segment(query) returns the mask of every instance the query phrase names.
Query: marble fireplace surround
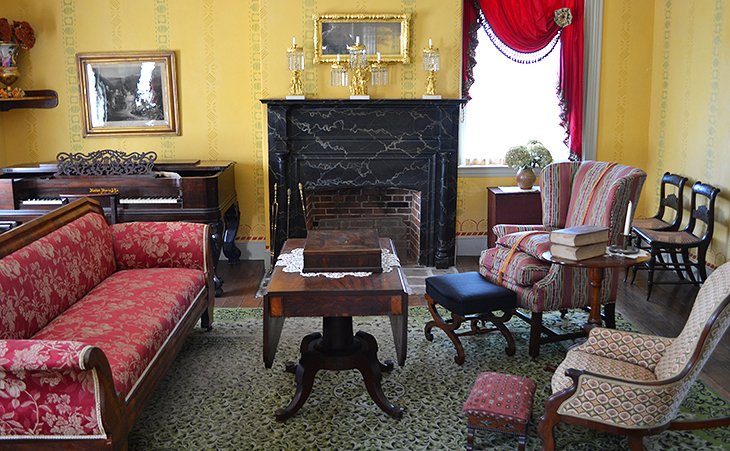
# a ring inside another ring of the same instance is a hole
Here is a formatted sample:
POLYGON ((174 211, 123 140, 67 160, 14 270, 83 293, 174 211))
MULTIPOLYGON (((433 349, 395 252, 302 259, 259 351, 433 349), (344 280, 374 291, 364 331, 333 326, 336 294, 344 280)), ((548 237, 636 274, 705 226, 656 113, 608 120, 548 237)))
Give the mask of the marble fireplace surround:
POLYGON ((269 193, 271 202, 272 246, 277 256, 286 237, 306 237, 303 196, 309 191, 359 187, 406 188, 421 192, 421 215, 419 264, 430 267, 445 268, 453 265, 455 257, 456 193, 457 182, 459 110, 463 100, 301 100, 263 99, 267 107, 269 159, 269 193))

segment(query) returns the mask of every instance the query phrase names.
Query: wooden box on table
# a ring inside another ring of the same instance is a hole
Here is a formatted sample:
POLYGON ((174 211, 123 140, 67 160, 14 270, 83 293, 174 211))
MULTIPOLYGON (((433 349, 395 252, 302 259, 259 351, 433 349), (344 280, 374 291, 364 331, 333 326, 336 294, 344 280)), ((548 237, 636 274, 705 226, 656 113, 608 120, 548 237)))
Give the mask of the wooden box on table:
POLYGON ((308 231, 303 253, 304 261, 303 272, 382 272, 381 252, 377 230, 373 229, 354 229, 350 230, 314 230, 308 231))

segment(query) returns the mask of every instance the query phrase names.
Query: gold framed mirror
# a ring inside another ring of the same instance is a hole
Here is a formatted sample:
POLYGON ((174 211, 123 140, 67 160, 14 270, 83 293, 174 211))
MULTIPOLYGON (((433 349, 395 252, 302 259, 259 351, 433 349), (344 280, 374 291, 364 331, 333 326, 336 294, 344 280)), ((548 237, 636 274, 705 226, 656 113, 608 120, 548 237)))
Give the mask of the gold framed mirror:
POLYGON ((406 14, 327 14, 314 16, 314 62, 332 63, 337 61, 338 54, 343 61, 349 58, 347 46, 355 44, 357 38, 366 46, 369 61, 376 61, 378 51, 382 62, 409 63, 409 23, 410 15, 406 14))

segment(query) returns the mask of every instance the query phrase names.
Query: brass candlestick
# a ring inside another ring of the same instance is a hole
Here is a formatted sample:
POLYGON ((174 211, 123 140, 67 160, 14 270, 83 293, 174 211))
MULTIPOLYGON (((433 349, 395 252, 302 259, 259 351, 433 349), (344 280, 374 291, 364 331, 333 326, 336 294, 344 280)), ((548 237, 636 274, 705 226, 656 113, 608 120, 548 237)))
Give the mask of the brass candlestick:
POLYGON ((351 98, 369 98, 367 91, 367 83, 370 77, 370 69, 367 62, 367 56, 366 47, 360 43, 359 37, 356 37, 356 42, 353 46, 348 46, 349 58, 349 65, 352 76, 350 82, 350 88, 351 98))
POLYGON ((292 46, 287 49, 288 67, 291 72, 292 72, 290 82, 289 95, 287 95, 287 99, 305 99, 303 89, 301 76, 304 69, 304 49, 296 44, 296 38, 292 37, 292 46))
POLYGON ((436 94, 435 86, 436 84, 436 72, 438 72, 440 68, 440 56, 438 48, 433 47, 432 39, 429 39, 429 46, 423 49, 423 65, 424 69, 427 73, 426 88, 425 93, 421 98, 428 99, 439 99, 442 97, 436 94))
POLYGON ((300 181, 298 184, 300 199, 302 209, 302 213, 304 218, 305 226, 305 230, 306 228, 306 208, 304 195, 303 190, 303 185, 300 181))
POLYGON ((633 238, 631 234, 620 234, 620 245, 613 245, 609 246, 609 251, 613 253, 625 255, 634 255, 639 253, 639 248, 631 244, 632 238, 633 238))

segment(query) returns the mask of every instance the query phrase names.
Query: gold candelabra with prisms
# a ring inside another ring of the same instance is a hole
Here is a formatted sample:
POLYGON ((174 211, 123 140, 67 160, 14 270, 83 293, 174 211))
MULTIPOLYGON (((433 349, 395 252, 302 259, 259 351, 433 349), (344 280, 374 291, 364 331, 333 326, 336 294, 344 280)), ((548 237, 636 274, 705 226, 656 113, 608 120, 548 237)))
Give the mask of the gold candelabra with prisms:
POLYGON ((428 47, 423 49, 423 66, 425 71, 427 72, 426 87, 425 93, 422 97, 426 99, 439 99, 442 97, 436 94, 435 84, 436 86, 436 72, 438 72, 440 68, 440 56, 438 48, 433 47, 432 39, 429 38, 429 43, 428 47))
POLYGON ((370 77, 370 73, 367 58, 367 51, 365 47, 357 36, 355 44, 347 47, 349 54, 349 67, 352 75, 349 85, 351 96, 360 97, 368 96, 367 91, 367 83, 370 77))
POLYGON ((388 69, 386 64, 381 61, 379 51, 376 62, 370 63, 368 61, 367 49, 360 41, 359 35, 357 37, 354 45, 347 46, 349 57, 349 61, 341 61, 339 54, 336 61, 331 67, 331 86, 348 86, 350 90, 350 99, 369 99, 367 87, 369 81, 374 86, 382 86, 388 84, 388 69))
POLYGON ((292 46, 287 49, 288 67, 292 73, 290 82, 289 95, 287 95, 287 99, 304 99, 304 96, 302 84, 302 73, 304 69, 304 49, 296 44, 296 38, 292 37, 292 46))

